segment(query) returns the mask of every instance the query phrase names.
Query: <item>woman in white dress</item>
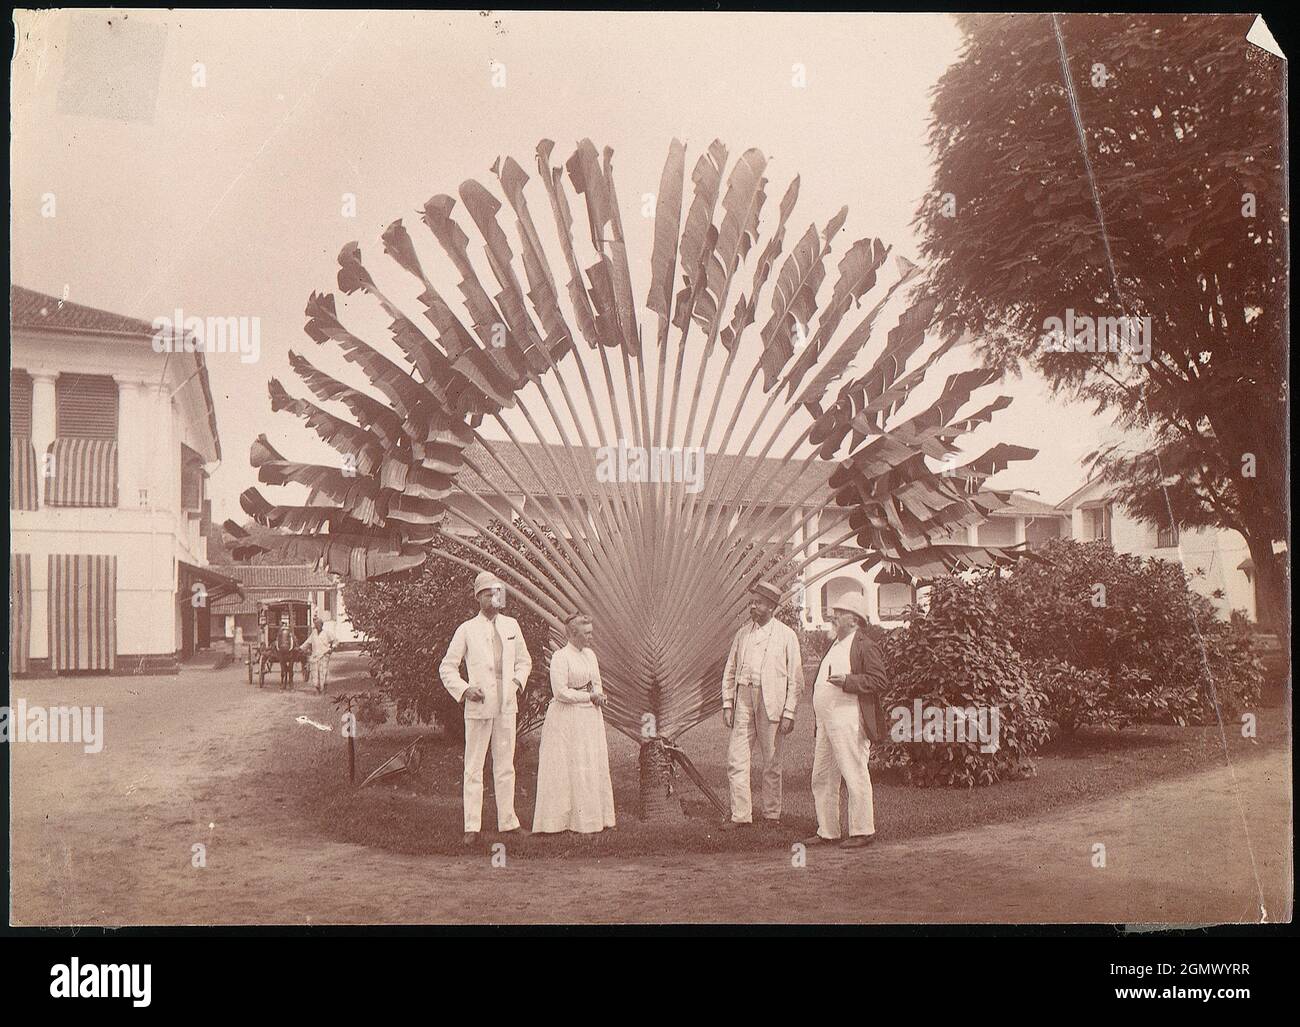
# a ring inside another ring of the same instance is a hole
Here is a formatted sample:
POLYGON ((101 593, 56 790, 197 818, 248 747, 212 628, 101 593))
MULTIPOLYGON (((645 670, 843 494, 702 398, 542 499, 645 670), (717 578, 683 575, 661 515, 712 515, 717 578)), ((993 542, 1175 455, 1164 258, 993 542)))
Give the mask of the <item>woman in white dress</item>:
POLYGON ((553 695, 541 732, 535 812, 532 833, 578 832, 594 833, 616 824, 605 727, 601 710, 605 700, 596 656, 590 645, 593 624, 588 616, 577 613, 566 624, 567 644, 550 656, 550 676, 553 695))

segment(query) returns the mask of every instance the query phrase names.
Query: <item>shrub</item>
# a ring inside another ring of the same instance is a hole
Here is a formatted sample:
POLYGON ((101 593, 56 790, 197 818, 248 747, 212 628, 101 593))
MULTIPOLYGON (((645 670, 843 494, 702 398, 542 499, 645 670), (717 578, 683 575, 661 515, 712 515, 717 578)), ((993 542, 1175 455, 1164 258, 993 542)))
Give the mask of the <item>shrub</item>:
POLYGON ((1249 626, 1220 621, 1210 600, 1192 590, 1180 564, 1117 553, 1106 543, 1053 540, 1040 549, 1041 560, 1022 560, 1008 575, 986 577, 1007 636, 1018 652, 1029 660, 1063 663, 1102 675, 1110 686, 1109 706, 1122 705, 1129 718, 1179 723, 1214 717, 1214 696, 1228 716, 1258 701, 1263 670, 1252 657, 1249 626))
POLYGON ((1033 773, 1033 756, 1048 736, 1049 724, 1042 714, 1043 698, 1018 655, 1006 640, 1004 627, 998 621, 996 606, 983 582, 953 578, 936 580, 926 612, 915 611, 907 627, 887 633, 884 648, 889 687, 884 703, 891 726, 891 740, 881 747, 880 757, 886 766, 900 768, 909 782, 921 785, 981 785, 1033 773), (903 712, 910 713, 919 699, 923 708, 997 710, 997 728, 994 751, 984 752, 979 741, 905 741, 903 712))
MULTIPOLYGON (((485 561, 444 535, 434 541, 429 559, 419 569, 346 585, 345 602, 351 622, 368 637, 362 648, 371 658, 371 673, 381 694, 396 707, 397 719, 403 723, 436 720, 454 738, 463 737, 463 711, 444 688, 437 670, 458 624, 475 615, 478 608, 472 593, 475 572, 439 555, 448 551, 472 563, 485 561)), ((507 606, 506 614, 518 620, 534 666, 520 701, 518 729, 521 736, 541 723, 551 696, 546 664, 551 645, 551 628, 539 615, 517 600, 507 606)), ((497 523, 489 525, 494 536, 477 538, 474 543, 509 563, 515 540, 497 523)))
POLYGON ((1072 737, 1079 727, 1086 725, 1106 729, 1117 729, 1125 725, 1131 717, 1131 707, 1103 673, 1094 669, 1082 669, 1063 660, 1042 660, 1027 663, 1028 670, 1044 697, 1044 712, 1057 726, 1057 736, 1072 737))
POLYGON ((797 631, 803 663, 819 663, 829 650, 833 640, 833 635, 820 628, 808 629, 801 628, 797 631))

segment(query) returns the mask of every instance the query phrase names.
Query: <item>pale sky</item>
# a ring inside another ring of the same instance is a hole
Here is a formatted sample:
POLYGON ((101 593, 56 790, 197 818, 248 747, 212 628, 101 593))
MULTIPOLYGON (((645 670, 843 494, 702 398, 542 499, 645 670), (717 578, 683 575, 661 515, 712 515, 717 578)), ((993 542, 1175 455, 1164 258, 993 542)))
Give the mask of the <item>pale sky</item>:
MULTIPOLYGON (((428 235, 417 213, 426 200, 474 176, 501 195, 489 168, 498 155, 512 155, 534 178, 527 191, 538 222, 551 223, 532 155, 540 138, 555 139, 554 163, 563 163, 583 136, 611 148, 638 303, 648 288, 652 219, 639 216, 642 194, 654 193, 671 138, 687 144, 687 170, 715 136, 736 156, 755 146, 769 157, 764 231, 792 175, 801 175, 801 197, 788 230, 786 252, 812 219, 822 226, 843 204, 851 211, 824 285, 851 240, 870 234, 915 259, 912 216, 931 179, 925 139, 930 90, 957 52, 960 34, 942 15, 644 14, 64 11, 21 15, 12 80, 12 282, 147 321, 180 308, 187 314, 260 317, 262 353, 256 364, 225 353, 207 357, 225 457, 212 479, 215 518, 238 516, 237 494, 255 482, 247 447, 261 430, 290 457, 320 461, 328 454, 295 418, 270 413, 265 381, 276 376, 296 395, 307 394, 286 363, 290 347, 354 385, 365 381, 305 336, 303 309, 312 290, 335 292, 336 255, 345 242, 359 241, 368 268, 384 266, 378 235, 400 216, 413 236, 428 235), (115 92, 77 86, 127 69, 115 92), (46 194, 56 197, 56 217, 41 216, 46 194), (356 217, 344 216, 344 194, 356 196, 356 217)), ((995 478, 994 486, 1033 488, 1055 503, 1083 482, 1079 457, 1097 445, 1110 420, 1050 397, 1037 379, 1004 384, 1014 405, 964 447, 970 457, 1003 438, 1040 448, 1040 456, 995 478)), ((435 283, 454 300, 456 278, 443 274, 435 283)), ((643 329, 653 338, 654 315, 643 310, 643 329)), ((759 310, 759 326, 767 319, 771 287, 759 310)))

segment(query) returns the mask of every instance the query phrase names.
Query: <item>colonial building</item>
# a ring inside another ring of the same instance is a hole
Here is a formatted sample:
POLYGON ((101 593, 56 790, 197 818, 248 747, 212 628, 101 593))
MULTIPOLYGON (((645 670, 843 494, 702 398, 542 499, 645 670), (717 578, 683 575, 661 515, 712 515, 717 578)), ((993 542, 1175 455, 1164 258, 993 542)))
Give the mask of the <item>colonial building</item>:
POLYGON ((1082 541, 1102 540, 1109 542, 1116 551, 1180 563, 1189 576, 1191 588, 1213 601, 1220 616, 1226 618, 1235 610, 1243 611, 1253 621, 1257 615, 1251 560, 1245 538, 1231 529, 1205 528, 1183 531, 1173 527, 1163 528, 1137 520, 1108 498, 1108 487, 1094 479, 1062 500, 1056 509, 1069 518, 1070 537, 1082 541))
POLYGON ((14 286, 11 290, 11 471, 10 672, 130 672, 166 670, 208 642, 208 603, 239 588, 236 581, 208 567, 204 536, 209 526, 208 471, 222 456, 203 352, 156 353, 152 324, 14 286))

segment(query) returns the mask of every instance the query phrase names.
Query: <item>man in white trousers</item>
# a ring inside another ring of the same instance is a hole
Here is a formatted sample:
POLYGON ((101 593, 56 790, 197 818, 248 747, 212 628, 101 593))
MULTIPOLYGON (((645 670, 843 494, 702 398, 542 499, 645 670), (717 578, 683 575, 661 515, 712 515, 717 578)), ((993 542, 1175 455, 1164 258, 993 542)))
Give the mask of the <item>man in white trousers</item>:
POLYGON ((724 831, 752 823, 751 760, 755 747, 758 751, 762 785, 761 814, 765 826, 778 825, 782 810, 782 742, 793 728, 795 712, 804 683, 799 640, 793 629, 773 617, 782 595, 774 585, 759 579, 751 588, 750 621, 738 630, 731 645, 722 681, 724 722, 731 731, 728 750, 728 771, 731 807, 731 818, 721 826, 724 831))
POLYGON ((807 846, 839 841, 842 848, 861 848, 873 842, 875 830, 872 788, 868 765, 871 742, 884 738, 885 722, 882 700, 885 688, 884 666, 878 648, 866 635, 869 617, 865 596, 847 595, 835 602, 836 638, 819 667, 813 690, 816 734, 811 782, 818 823, 817 835, 804 840, 807 846), (847 786, 849 837, 840 841, 840 780, 847 786))
POLYGON ((465 740, 463 786, 465 845, 475 844, 481 828, 484 761, 490 745, 492 756, 498 832, 509 833, 521 830, 514 808, 515 773, 513 764, 516 734, 517 697, 526 685, 532 663, 518 622, 504 614, 506 587, 495 575, 485 571, 477 576, 473 587, 480 614, 458 626, 439 668, 441 680, 454 699, 464 705, 465 740), (468 670, 468 681, 461 675, 462 660, 468 670))

